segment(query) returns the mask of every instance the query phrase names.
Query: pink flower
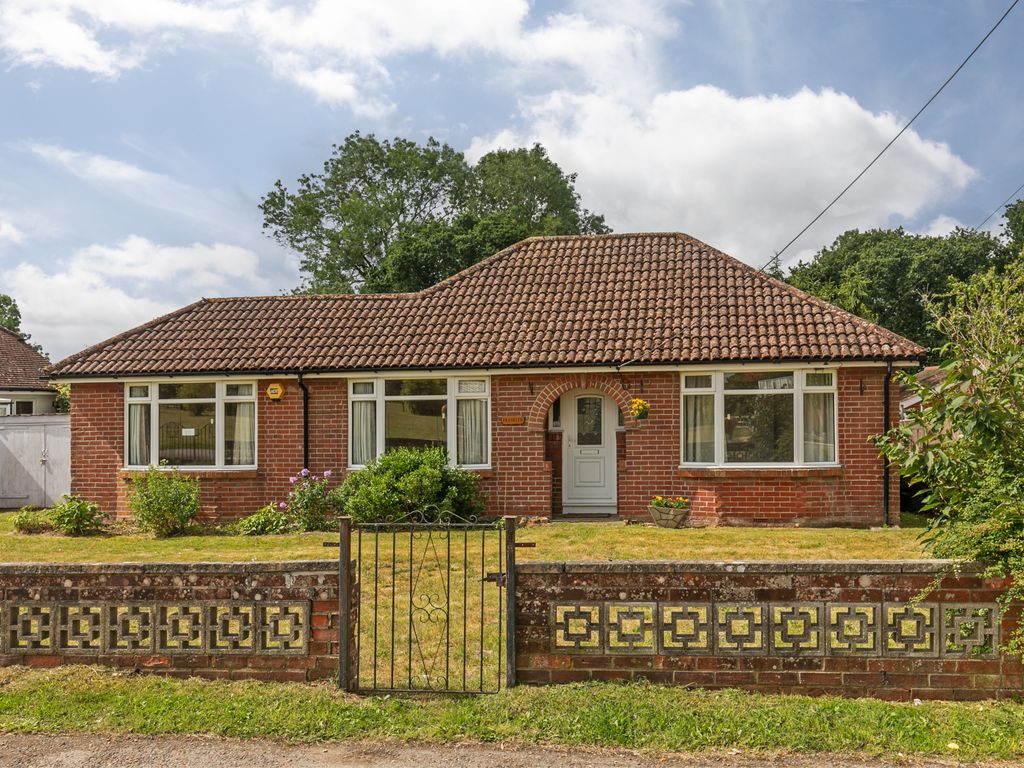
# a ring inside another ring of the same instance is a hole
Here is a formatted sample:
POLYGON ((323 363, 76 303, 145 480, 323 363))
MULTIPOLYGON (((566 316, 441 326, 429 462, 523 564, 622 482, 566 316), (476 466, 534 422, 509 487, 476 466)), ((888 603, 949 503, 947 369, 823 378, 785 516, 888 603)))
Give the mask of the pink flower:
POLYGON ((296 476, 292 476, 289 478, 289 482, 292 484, 296 483, 298 479, 296 476))
POLYGON ((278 508, 282 510, 286 509, 287 507, 287 503, 282 501, 278 504, 278 508))
POLYGON ((333 474, 331 470, 326 470, 323 475, 325 479, 329 479, 332 475, 333 474))
POLYGON ((310 470, 307 468, 303 468, 300 473, 301 476, 305 478, 310 476, 310 470))

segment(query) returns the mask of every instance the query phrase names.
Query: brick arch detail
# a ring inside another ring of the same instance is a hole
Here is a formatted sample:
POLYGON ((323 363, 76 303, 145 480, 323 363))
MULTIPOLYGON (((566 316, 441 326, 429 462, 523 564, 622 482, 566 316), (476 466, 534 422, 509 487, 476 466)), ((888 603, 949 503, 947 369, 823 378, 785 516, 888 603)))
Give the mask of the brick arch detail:
POLYGON ((528 429, 534 431, 543 431, 547 429, 547 416, 552 403, 563 394, 573 390, 594 390, 603 392, 614 400, 623 414, 625 429, 632 429, 639 425, 631 413, 632 396, 616 378, 608 374, 572 374, 560 378, 546 385, 537 395, 530 409, 527 424, 528 429))

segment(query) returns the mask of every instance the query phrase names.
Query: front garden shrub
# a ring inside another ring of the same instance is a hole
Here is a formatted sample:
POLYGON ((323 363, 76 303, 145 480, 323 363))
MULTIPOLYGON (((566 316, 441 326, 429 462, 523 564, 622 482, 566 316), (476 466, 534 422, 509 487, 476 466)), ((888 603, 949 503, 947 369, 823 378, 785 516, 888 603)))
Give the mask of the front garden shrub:
POLYGON ((235 528, 240 535, 255 536, 281 534, 287 533, 291 528, 291 523, 286 513, 271 504, 260 509, 253 514, 241 519, 236 523, 235 528))
POLYGON ((323 476, 313 474, 309 469, 304 468, 297 475, 290 478, 292 486, 286 502, 279 503, 279 509, 285 511, 293 526, 302 532, 333 530, 340 508, 338 497, 330 490, 330 479, 332 475, 330 470, 324 472, 323 476))
POLYGON ((13 516, 13 527, 16 532, 24 534, 39 534, 54 530, 53 521, 48 510, 31 507, 23 507, 13 516))
POLYGON ((129 495, 129 506, 139 527, 159 537, 173 536, 186 532, 200 511, 200 488, 198 480, 181 474, 176 470, 171 471, 153 467, 133 479, 129 495))
POLYGON ((452 518, 475 519, 483 512, 483 502, 479 486, 479 476, 474 472, 450 465, 446 451, 439 448, 422 450, 399 448, 387 452, 358 472, 351 472, 337 492, 343 512, 359 522, 390 522, 416 515, 427 521, 441 521, 452 518))
MULTIPOLYGON (((931 516, 925 542, 933 555, 961 562, 976 561, 986 565, 985 576, 1006 578, 1010 585, 999 597, 1004 607, 1024 599, 1024 259, 1019 259, 1002 274, 992 271, 974 276, 967 284, 954 282, 950 293, 939 302, 926 302, 934 318, 933 329, 948 341, 939 351, 944 379, 931 387, 904 373, 899 379, 921 398, 921 408, 908 411, 904 422, 876 440, 885 457, 899 465, 901 474, 916 486, 922 510, 931 516)), ((1024 624, 1017 622, 1006 644, 1009 651, 1024 656, 1024 624)))
POLYGON ((106 515, 99 510, 98 506, 94 503, 73 495, 63 495, 60 500, 50 511, 50 516, 55 527, 62 532, 71 536, 80 536, 101 532, 106 515))

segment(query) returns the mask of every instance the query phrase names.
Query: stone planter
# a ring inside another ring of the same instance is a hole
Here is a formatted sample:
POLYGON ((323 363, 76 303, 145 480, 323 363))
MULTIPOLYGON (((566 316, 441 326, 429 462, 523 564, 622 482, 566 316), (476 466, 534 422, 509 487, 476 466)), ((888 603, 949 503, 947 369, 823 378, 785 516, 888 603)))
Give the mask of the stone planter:
POLYGON ((655 523, 660 527, 671 528, 681 528, 687 526, 690 515, 690 508, 677 508, 648 506, 648 510, 655 523))

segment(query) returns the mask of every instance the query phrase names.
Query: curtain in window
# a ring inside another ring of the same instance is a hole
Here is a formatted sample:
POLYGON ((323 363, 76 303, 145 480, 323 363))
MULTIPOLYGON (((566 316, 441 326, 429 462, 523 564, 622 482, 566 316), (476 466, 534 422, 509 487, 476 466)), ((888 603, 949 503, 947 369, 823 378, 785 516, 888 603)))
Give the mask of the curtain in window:
POLYGON ((466 399, 457 401, 457 462, 462 465, 484 465, 488 462, 487 449, 487 400, 473 400, 466 399))
POLYGON ((375 458, 376 450, 376 401, 352 401, 351 450, 350 464, 354 466, 362 466, 367 464, 375 458))
POLYGON ((715 459, 714 426, 714 396, 710 394, 686 395, 684 399, 684 417, 683 462, 712 463, 715 459))
POLYGON ((255 464, 255 404, 251 402, 225 403, 226 428, 234 427, 229 432, 231 440, 229 444, 230 450, 225 451, 225 463, 234 466, 247 466, 255 464))
POLYGON ((150 411, 150 404, 129 404, 128 462, 129 466, 147 466, 150 462, 151 430, 150 411))
POLYGON ((804 393, 804 461, 810 463, 835 462, 835 438, 834 393, 804 393))

